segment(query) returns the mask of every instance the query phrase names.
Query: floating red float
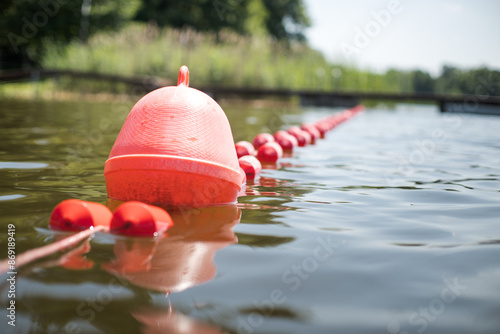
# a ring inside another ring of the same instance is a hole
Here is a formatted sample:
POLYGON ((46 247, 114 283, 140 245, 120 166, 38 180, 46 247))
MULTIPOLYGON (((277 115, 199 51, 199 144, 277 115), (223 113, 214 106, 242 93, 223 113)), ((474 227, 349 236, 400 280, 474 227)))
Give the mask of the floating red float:
POLYGON ((107 207, 102 204, 74 199, 69 199, 61 202, 54 208, 51 215, 49 225, 52 229, 68 231, 79 231, 98 226, 104 226, 108 227, 111 219, 112 213, 107 207))
POLYGON ((299 145, 297 139, 292 135, 285 131, 281 130, 274 134, 275 141, 282 147, 283 151, 285 151, 289 152, 299 145))
POLYGON ((203 92, 189 87, 189 71, 184 65, 179 72, 178 85, 158 89, 144 96, 131 110, 115 142, 104 168, 108 197, 123 201, 137 200, 148 203, 160 203, 171 206, 188 206, 197 207, 216 204, 234 203, 241 188, 244 177, 240 170, 230 125, 223 110, 213 99, 203 92))
POLYGON ((257 159, 263 163, 273 163, 277 162, 279 158, 283 157, 283 151, 281 147, 278 143, 274 142, 268 142, 260 147, 258 150, 257 155, 257 159))
POLYGON ((130 201, 120 205, 114 212, 110 225, 110 232, 116 234, 132 236, 136 236, 149 237, 158 236, 173 226, 173 221, 169 214, 162 208, 135 201, 130 201))
POLYGON ((242 168, 246 175, 248 180, 256 178, 260 172, 262 168, 262 166, 259 160, 254 156, 247 155, 240 158, 239 159, 239 163, 241 168, 242 168))
POLYGON ((256 150, 257 150, 263 145, 269 142, 273 142, 275 141, 273 136, 271 134, 267 133, 261 133, 257 135, 256 135, 253 140, 253 145, 256 150))
POLYGON ((240 141, 235 144, 235 148, 237 153, 237 157, 240 158, 243 156, 248 155, 255 155, 256 153, 256 151, 254 147, 250 142, 246 141, 240 141))

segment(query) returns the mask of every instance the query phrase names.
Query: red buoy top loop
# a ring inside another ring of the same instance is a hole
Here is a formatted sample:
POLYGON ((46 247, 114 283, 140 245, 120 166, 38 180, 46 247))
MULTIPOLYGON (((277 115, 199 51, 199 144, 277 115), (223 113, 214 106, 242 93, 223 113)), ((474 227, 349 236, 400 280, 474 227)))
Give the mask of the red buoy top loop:
POLYGON ((183 65, 180 69, 179 71, 178 80, 177 86, 184 86, 189 87, 189 70, 187 66, 183 65))

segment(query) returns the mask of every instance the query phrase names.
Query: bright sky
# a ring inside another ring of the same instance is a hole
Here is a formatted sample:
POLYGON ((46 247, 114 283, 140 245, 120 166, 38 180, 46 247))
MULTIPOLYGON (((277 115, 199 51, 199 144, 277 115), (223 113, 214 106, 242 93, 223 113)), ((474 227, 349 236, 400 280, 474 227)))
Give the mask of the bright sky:
POLYGON ((360 67, 378 71, 383 71, 389 68, 408 69, 418 68, 429 71, 435 75, 440 74, 443 63, 466 68, 485 65, 491 68, 500 69, 500 1, 495 0, 339 0, 304 0, 313 26, 307 30, 306 34, 312 47, 321 51, 333 62, 356 65, 360 67))

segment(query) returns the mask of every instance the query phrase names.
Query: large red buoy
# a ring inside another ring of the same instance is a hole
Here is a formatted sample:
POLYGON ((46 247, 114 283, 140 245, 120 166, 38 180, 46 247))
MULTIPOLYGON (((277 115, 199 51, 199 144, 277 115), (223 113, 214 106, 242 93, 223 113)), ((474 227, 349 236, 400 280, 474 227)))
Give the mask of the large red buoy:
POLYGON ((179 72, 178 85, 158 89, 144 96, 131 110, 120 132, 105 164, 104 173, 108 195, 111 198, 123 201, 134 200, 150 203, 161 203, 168 206, 191 206, 195 207, 216 204, 234 203, 241 188, 244 177, 240 171, 232 134, 228 120, 223 110, 213 99, 203 92, 189 87, 189 72, 187 66, 182 66, 179 72))

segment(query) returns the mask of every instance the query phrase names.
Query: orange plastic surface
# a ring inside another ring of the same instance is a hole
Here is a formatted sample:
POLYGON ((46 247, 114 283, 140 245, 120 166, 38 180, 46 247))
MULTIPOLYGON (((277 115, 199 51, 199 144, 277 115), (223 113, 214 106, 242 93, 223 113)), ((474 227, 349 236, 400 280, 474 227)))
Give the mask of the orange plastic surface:
POLYGON ((189 72, 184 65, 180 70, 178 86, 160 88, 144 96, 131 110, 118 136, 105 165, 104 173, 109 198, 121 200, 136 200, 149 203, 168 203, 174 206, 181 205, 193 206, 217 204, 234 203, 238 192, 241 188, 242 180, 230 125, 224 112, 214 100, 204 93, 189 87, 189 72))

